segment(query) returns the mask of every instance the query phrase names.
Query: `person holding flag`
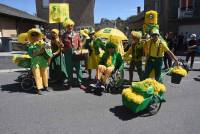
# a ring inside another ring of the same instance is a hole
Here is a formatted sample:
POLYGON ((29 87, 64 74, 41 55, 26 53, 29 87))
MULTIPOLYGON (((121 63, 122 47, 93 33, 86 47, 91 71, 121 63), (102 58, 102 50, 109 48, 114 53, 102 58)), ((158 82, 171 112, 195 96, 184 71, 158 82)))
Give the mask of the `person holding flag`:
POLYGON ((73 30, 75 23, 71 19, 67 19, 63 22, 63 26, 66 28, 66 32, 62 35, 63 49, 63 50, 65 57, 66 68, 67 72, 68 78, 67 88, 70 89, 73 83, 73 70, 74 66, 76 70, 77 79, 79 86, 79 87, 84 90, 87 88, 83 85, 82 81, 82 77, 81 62, 81 61, 75 58, 79 55, 78 50, 80 50, 82 49, 82 45, 79 34, 77 33, 73 30))

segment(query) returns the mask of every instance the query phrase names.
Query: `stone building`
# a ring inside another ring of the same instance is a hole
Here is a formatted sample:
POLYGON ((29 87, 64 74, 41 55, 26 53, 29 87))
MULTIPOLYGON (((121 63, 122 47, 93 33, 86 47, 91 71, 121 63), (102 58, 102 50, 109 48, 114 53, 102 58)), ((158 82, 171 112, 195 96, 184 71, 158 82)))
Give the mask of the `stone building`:
POLYGON ((198 0, 150 0, 144 0, 144 10, 146 11, 150 10, 154 10, 158 11, 159 15, 159 20, 160 30, 165 33, 165 32, 169 32, 169 31, 177 33, 199 33, 200 25, 200 1, 198 0))
MULTIPOLYGON (((94 10, 95 0, 36 0, 36 2, 37 16, 41 18, 47 20, 45 21, 49 21, 49 3, 69 3, 70 13, 70 18, 75 21, 76 25, 75 25, 77 29, 81 29, 79 28, 94 26, 94 10)), ((49 28, 58 28, 58 25, 54 24, 49 24, 49 28)))
POLYGON ((35 16, 31 15, 26 12, 10 7, 6 5, 0 4, 0 37, 16 37, 18 33, 26 32, 31 28, 35 27, 36 25, 39 26, 47 24, 48 23, 44 20, 35 16))

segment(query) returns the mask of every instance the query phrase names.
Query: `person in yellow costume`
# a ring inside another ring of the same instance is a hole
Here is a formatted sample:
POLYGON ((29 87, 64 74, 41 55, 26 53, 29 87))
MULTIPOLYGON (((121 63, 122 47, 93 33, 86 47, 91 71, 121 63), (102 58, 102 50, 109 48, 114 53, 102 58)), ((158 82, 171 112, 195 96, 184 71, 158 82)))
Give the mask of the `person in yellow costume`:
POLYGON ((163 62, 164 53, 167 52, 172 59, 174 59, 176 64, 178 65, 178 61, 175 55, 171 52, 167 46, 166 42, 159 37, 160 36, 159 31, 158 29, 152 29, 151 34, 151 38, 147 41, 145 42, 144 47, 145 54, 146 54, 148 59, 147 60, 146 67, 145 65, 144 79, 149 78, 149 76, 153 69, 155 70, 155 80, 162 82, 161 75, 161 73, 163 62))
POLYGON ((143 43, 141 42, 142 34, 141 32, 137 31, 132 31, 131 34, 133 39, 132 44, 128 51, 125 53, 124 57, 125 61, 130 55, 132 56, 131 59, 129 71, 129 81, 132 82, 133 80, 133 72, 136 66, 139 77, 139 79, 142 80, 142 74, 143 76, 142 68, 142 64, 143 48, 143 43))
POLYGON ((90 38, 86 40, 86 42, 84 46, 85 48, 89 50, 89 55, 87 63, 87 67, 89 76, 88 79, 91 79, 91 75, 92 69, 97 69, 97 67, 99 63, 100 59, 103 54, 103 50, 105 49, 104 43, 98 38, 95 37, 95 32, 93 28, 92 28, 90 29, 89 30, 89 36, 90 38))
POLYGON ((47 53, 45 49, 46 48, 46 44, 45 43, 42 39, 44 37, 40 30, 35 28, 33 28, 28 31, 28 38, 30 42, 30 44, 28 44, 28 52, 31 57, 31 67, 36 84, 36 93, 40 95, 42 95, 41 90, 43 89, 48 91, 48 63, 48 58, 52 56, 51 54, 52 54, 51 52, 47 53))

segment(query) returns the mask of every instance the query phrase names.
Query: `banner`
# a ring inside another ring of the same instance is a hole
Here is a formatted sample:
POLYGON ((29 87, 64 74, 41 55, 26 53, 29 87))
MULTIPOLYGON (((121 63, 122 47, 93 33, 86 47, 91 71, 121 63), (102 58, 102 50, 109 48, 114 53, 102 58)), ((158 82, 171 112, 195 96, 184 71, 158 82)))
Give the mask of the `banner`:
POLYGON ((67 18, 69 18, 69 4, 67 3, 50 3, 49 6, 49 23, 61 23, 67 18))

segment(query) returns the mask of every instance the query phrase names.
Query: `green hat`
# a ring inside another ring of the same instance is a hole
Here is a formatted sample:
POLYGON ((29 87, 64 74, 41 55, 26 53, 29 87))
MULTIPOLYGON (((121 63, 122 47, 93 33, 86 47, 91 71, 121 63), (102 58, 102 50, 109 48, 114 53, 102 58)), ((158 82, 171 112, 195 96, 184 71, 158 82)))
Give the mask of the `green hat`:
POLYGON ((151 31, 151 35, 160 35, 159 30, 155 28, 154 27, 151 31))
POLYGON ((104 45, 104 42, 99 38, 98 38, 94 40, 94 44, 98 45, 99 46, 104 45))
POLYGON ((110 42, 109 41, 106 45, 106 49, 110 49, 111 48, 115 49, 116 47, 116 45, 114 43, 110 42))

